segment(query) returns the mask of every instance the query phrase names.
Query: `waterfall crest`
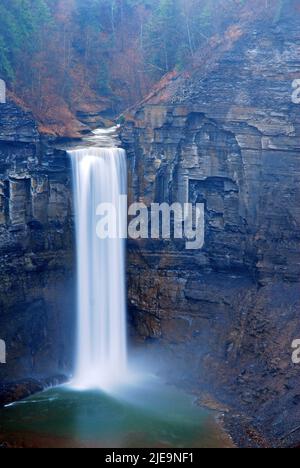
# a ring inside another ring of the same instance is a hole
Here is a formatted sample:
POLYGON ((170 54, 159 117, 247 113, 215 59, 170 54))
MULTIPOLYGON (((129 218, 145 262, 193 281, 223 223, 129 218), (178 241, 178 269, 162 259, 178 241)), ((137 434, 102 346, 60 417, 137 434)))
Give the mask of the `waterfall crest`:
POLYGON ((95 388, 102 388, 119 383, 123 380, 127 370, 126 304, 125 247, 125 241, 118 236, 114 238, 100 239, 97 235, 97 209, 99 204, 108 203, 115 207, 118 221, 122 223, 127 223, 127 208, 119 204, 120 195, 127 195, 127 180, 126 155, 124 150, 117 148, 108 148, 89 147, 68 152, 71 158, 73 170, 74 196, 76 224, 77 264, 77 292, 78 310, 76 364, 74 387, 82 389, 95 388))

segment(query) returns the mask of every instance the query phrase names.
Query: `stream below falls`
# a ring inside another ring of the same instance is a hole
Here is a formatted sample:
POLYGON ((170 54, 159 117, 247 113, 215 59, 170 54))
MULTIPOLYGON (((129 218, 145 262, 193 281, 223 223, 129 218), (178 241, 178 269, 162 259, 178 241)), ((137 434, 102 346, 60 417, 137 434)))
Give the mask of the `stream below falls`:
POLYGON ((155 380, 155 382, 149 381, 108 393, 97 390, 80 392, 68 387, 59 387, 44 392, 0 410, 0 442, 3 446, 33 448, 188 448, 224 448, 233 446, 231 442, 218 425, 214 414, 196 405, 193 397, 155 380))

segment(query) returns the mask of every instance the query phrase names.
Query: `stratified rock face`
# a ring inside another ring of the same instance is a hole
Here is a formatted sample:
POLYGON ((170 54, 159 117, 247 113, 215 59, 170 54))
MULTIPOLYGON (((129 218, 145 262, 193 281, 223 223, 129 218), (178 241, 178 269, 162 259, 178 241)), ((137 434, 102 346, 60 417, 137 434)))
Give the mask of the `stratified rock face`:
POLYGON ((14 104, 0 104, 0 339, 5 340, 7 348, 7 365, 0 365, 0 382, 24 378, 46 376, 69 369, 73 316, 73 278, 74 264, 71 204, 71 187, 69 163, 65 153, 49 149, 43 145, 32 117, 14 104))
MULTIPOLYGON (((293 340, 300 337, 300 161, 300 106, 292 102, 292 81, 300 77, 300 30, 299 11, 295 10, 279 24, 258 23, 245 30, 231 29, 223 43, 212 48, 196 70, 176 77, 152 95, 128 121, 122 133, 129 160, 131 201, 160 202, 190 201, 205 203, 206 235, 205 247, 199 251, 187 251, 182 243, 153 241, 129 242, 129 296, 132 321, 141 338, 159 340, 181 368, 187 381, 214 392, 225 402, 255 417, 253 424, 262 429, 271 443, 291 443, 291 438, 285 436, 299 425, 300 368, 291 363, 291 345, 293 340)), ((299 440, 300 434, 296 432, 291 436, 299 440)))

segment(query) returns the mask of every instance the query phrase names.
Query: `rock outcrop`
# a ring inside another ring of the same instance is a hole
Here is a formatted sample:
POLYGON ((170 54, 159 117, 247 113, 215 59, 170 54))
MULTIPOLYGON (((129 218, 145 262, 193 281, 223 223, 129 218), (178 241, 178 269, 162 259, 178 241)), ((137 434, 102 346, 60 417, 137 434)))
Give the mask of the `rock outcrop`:
POLYGON ((266 21, 251 22, 247 27, 230 27, 222 41, 211 43, 196 68, 163 81, 156 91, 128 116, 123 131, 123 141, 128 154, 130 195, 131 201, 156 202, 201 202, 205 204, 206 230, 204 249, 195 252, 186 250, 183 243, 174 241, 130 241, 128 277, 131 321, 141 340, 158 344, 181 371, 185 385, 212 393, 235 411, 241 413, 255 430, 262 433, 270 445, 289 445, 299 441, 300 393, 299 379, 300 367, 292 363, 292 341, 300 337, 300 162, 300 106, 292 102, 292 81, 300 77, 300 42, 299 11, 295 2, 291 2, 291 9, 277 25, 266 21))
POLYGON ((0 384, 0 408, 15 402, 20 401, 33 395, 53 387, 56 387, 63 384, 67 382, 67 376, 58 375, 50 378, 40 380, 30 379, 26 379, 9 384, 0 384))
POLYGON ((69 162, 65 152, 52 149, 40 136, 32 116, 10 101, 6 104, 0 104, 0 338, 6 342, 7 352, 7 365, 0 365, 0 382, 33 377, 48 377, 59 372, 69 371, 74 307, 73 294, 74 259, 71 182, 69 162))

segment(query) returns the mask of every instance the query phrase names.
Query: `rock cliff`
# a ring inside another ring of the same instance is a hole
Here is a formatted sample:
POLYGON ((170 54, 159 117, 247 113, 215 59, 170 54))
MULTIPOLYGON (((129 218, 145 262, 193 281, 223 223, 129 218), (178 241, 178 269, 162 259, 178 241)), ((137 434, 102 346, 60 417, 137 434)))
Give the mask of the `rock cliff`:
POLYGON ((300 283, 300 244, 300 106, 292 102, 292 81, 300 77, 300 21, 296 3, 291 2, 291 8, 281 22, 253 21, 242 27, 230 27, 223 40, 212 40, 196 67, 184 73, 167 77, 138 109, 131 111, 123 130, 123 141, 128 154, 130 195, 131 201, 158 202, 190 201, 204 203, 206 223, 205 246, 201 251, 187 251, 179 241, 129 241, 129 305, 132 324, 141 339, 151 343, 156 342, 182 372, 185 385, 210 393, 245 417, 246 431, 239 431, 239 443, 246 445, 259 443, 250 434, 262 433, 268 445, 289 445, 299 441, 300 394, 299 377, 300 368, 292 363, 291 342, 300 336, 300 283))
POLYGON ((69 163, 65 152, 51 149, 39 134, 31 114, 23 110, 12 102, 0 105, 0 338, 6 342, 7 350, 7 365, 0 365, 0 382, 31 377, 45 377, 70 369, 70 355, 74 307, 73 306, 73 282, 74 262, 71 186, 69 163))

